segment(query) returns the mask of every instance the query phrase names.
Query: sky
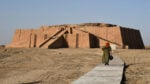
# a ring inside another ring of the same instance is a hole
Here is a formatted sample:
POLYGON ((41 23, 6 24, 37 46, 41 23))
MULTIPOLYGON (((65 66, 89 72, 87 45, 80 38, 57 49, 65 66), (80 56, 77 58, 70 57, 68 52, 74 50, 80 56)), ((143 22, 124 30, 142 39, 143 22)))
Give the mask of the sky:
POLYGON ((150 8, 150 0, 0 0, 0 45, 4 44, 8 44, 12 41, 13 35, 16 29, 34 29, 38 28, 43 25, 47 25, 68 24, 75 24, 91 22, 107 23, 114 24, 126 27, 128 27, 140 30, 143 40, 145 45, 150 45, 150 8))

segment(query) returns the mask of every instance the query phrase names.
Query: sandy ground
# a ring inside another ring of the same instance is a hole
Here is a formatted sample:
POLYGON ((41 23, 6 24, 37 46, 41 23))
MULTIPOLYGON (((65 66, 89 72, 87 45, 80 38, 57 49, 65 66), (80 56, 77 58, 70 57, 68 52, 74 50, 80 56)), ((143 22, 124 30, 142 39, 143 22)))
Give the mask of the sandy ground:
POLYGON ((126 83, 124 84, 150 84, 150 49, 140 50, 136 49, 138 50, 118 50, 114 51, 115 55, 119 56, 121 58, 125 61, 126 65, 125 70, 125 78, 126 78, 124 82, 126 83))
MULTIPOLYGON (((77 79, 81 76, 89 71, 94 68, 97 64, 101 63, 101 57, 102 51, 99 49, 26 49, 22 48, 18 49, 15 48, 11 49, 12 48, 7 49, 1 48, 0 51, 0 84, 69 84, 73 81, 77 79)), ((112 54, 118 56, 124 60, 126 64, 125 75, 126 80, 124 80, 125 84, 150 84, 150 50, 115 50, 112 54)))
POLYGON ((101 62, 101 51, 98 49, 0 49, 0 84, 69 84, 74 80, 78 78, 89 71, 101 62))

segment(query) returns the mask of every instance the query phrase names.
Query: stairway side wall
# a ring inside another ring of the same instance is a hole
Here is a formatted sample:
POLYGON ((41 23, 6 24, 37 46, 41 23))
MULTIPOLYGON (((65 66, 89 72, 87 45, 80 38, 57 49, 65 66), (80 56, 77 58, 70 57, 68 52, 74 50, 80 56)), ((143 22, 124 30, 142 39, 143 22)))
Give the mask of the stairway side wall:
POLYGON ((76 30, 73 29, 72 32, 72 34, 69 33, 68 35, 67 33, 66 40, 68 44, 68 47, 71 48, 90 48, 89 35, 90 34, 86 33, 76 30))
POLYGON ((64 37, 65 36, 62 36, 59 38, 53 43, 49 46, 47 47, 50 48, 68 48, 68 45, 64 37))
MULTIPOLYGON (((92 33, 93 34, 103 38, 109 40, 118 44, 120 44, 116 47, 121 48, 123 44, 123 43, 121 35, 120 27, 116 26, 117 27, 101 27, 103 28, 97 27, 89 27, 81 28, 87 31, 92 33)), ((107 41, 105 41, 101 39, 99 39, 99 46, 101 47, 105 45, 107 41)))
POLYGON ((41 43, 42 42, 47 38, 53 35, 53 33, 54 35, 56 31, 60 30, 60 28, 56 27, 49 28, 48 26, 46 27, 47 26, 43 27, 42 27, 38 29, 17 29, 14 34, 12 41, 9 45, 6 46, 9 47, 22 47, 27 48, 38 47, 41 43))
POLYGON ((139 30, 132 29, 128 28, 123 28, 122 26, 121 31, 123 43, 124 44, 123 48, 136 49, 143 49, 144 48, 144 44, 139 30))
POLYGON ((38 46, 46 39, 50 37, 56 33, 56 32, 60 30, 61 29, 57 27, 53 27, 43 26, 42 27, 34 31, 36 31, 35 34, 37 35, 36 39, 37 37, 36 43, 36 47, 40 47, 38 46))

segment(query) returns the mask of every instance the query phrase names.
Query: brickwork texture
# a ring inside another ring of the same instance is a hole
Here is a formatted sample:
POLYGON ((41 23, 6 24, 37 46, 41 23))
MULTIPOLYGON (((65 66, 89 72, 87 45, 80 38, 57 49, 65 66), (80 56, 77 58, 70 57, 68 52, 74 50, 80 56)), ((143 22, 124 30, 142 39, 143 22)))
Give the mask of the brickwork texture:
POLYGON ((106 42, 108 42, 112 45, 115 45, 117 49, 118 48, 138 49, 140 49, 144 48, 144 46, 142 38, 139 30, 130 28, 127 28, 115 25, 110 24, 98 23, 85 23, 81 24, 71 24, 65 25, 67 24, 62 25, 46 26, 42 26, 38 29, 17 29, 14 34, 12 41, 7 47, 15 47, 34 48, 99 48, 105 45, 106 42))

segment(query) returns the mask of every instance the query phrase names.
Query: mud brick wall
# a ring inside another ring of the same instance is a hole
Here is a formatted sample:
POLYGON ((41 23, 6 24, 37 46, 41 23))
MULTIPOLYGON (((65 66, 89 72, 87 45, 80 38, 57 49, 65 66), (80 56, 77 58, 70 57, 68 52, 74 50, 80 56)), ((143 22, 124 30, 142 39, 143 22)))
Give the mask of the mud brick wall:
POLYGON ((45 26, 43 26, 35 32, 36 34, 37 40, 36 41, 36 45, 38 48, 40 44, 46 39, 50 37, 56 33, 56 32, 60 30, 59 28, 51 27, 45 26))
POLYGON ((67 30, 67 32, 53 43, 49 48, 62 48, 66 47, 71 48, 98 48, 104 46, 107 41, 111 43, 113 45, 117 45, 118 48, 127 48, 127 47, 131 49, 136 48, 144 48, 144 46, 142 38, 139 30, 133 29, 117 26, 112 25, 94 26, 95 25, 94 23, 91 27, 91 24, 87 24, 89 25, 72 25, 74 26, 69 25, 65 25, 49 26, 43 26, 38 29, 30 29, 24 30, 26 29, 20 29, 16 30, 12 41, 11 44, 7 45, 9 47, 23 47, 27 48, 38 47, 44 42, 48 42, 46 40, 54 36, 59 31, 67 30))
POLYGON ((81 33, 77 35, 77 48, 90 48, 89 38, 89 34, 87 33, 81 33))
POLYGON ((68 48, 68 45, 64 37, 65 36, 62 36, 58 39, 53 43, 51 43, 53 44, 48 47, 50 48, 68 48))
MULTIPOLYGON (((112 42, 119 44, 120 46, 117 47, 122 47, 123 45, 121 34, 120 27, 101 27, 103 28, 95 27, 85 27, 87 28, 82 28, 85 30, 95 35, 100 37, 111 41, 112 42)), ((105 45, 107 41, 100 39, 99 40, 99 45, 100 47, 105 45)))
POLYGON ((67 44, 68 42, 68 47, 71 48, 90 48, 89 39, 89 34, 87 33, 75 33, 73 34, 67 34, 66 39, 67 44))
POLYGON ((41 43, 42 42, 47 38, 51 36, 57 32, 57 31, 61 29, 59 28, 53 27, 49 28, 48 26, 43 26, 38 29, 25 29, 27 30, 23 29, 18 29, 16 30, 12 41, 11 44, 7 45, 9 47, 23 47, 27 48, 34 47, 38 47, 41 43))
POLYGON ((71 48, 76 48, 76 40, 77 34, 67 34, 65 38, 68 44, 68 47, 71 48))
POLYGON ((17 30, 16 30, 14 35, 13 40, 11 44, 8 46, 15 47, 29 47, 30 46, 31 32, 33 31, 29 30, 23 30, 19 29, 17 30))
POLYGON ((40 30, 45 34, 49 36, 50 36, 54 34, 62 28, 58 27, 51 27, 47 26, 44 26, 40 27, 39 31, 40 30))
POLYGON ((100 48, 100 41, 97 37, 92 34, 89 34, 89 36, 90 48, 100 48))
POLYGON ((31 42, 30 43, 30 47, 36 47, 37 42, 36 44, 37 40, 37 35, 35 34, 31 34, 31 40, 30 38, 31 42))
POLYGON ((124 46, 123 45, 124 48, 128 47, 130 49, 140 49, 144 48, 144 44, 142 38, 141 39, 141 35, 139 31, 139 30, 132 29, 128 28, 121 28, 121 34, 124 46))

